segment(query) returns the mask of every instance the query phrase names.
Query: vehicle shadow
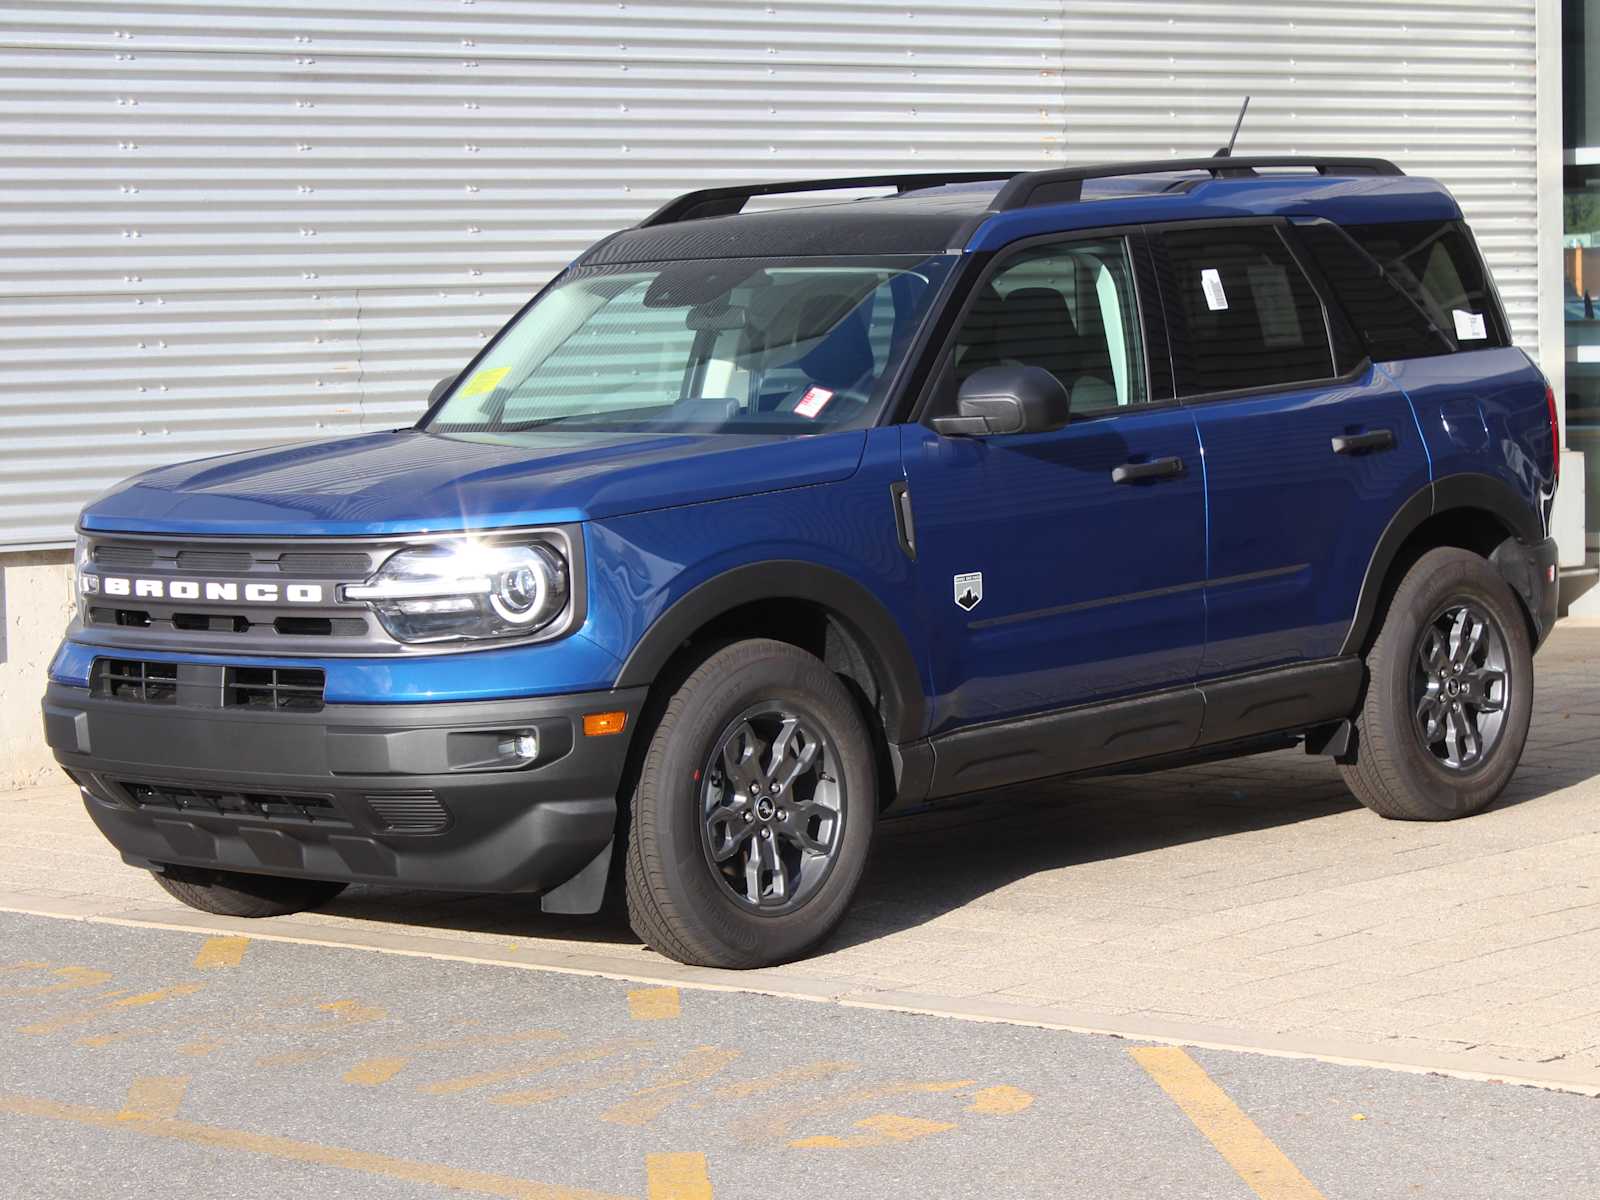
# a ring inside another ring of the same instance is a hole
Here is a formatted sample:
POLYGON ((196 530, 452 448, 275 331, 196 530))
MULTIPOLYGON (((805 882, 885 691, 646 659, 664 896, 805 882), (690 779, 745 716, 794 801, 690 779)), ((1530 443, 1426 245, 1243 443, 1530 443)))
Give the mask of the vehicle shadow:
MULTIPOLYGON (((922 925, 1017 882, 1078 866, 1309 822, 1360 808, 1331 761, 1293 750, 1147 774, 1077 779, 1024 785, 965 799, 945 808, 883 822, 866 878, 850 916, 824 949, 839 950, 922 925)), ((353 887, 322 911, 339 918, 476 935, 501 947, 507 939, 566 945, 569 950, 648 955, 618 906, 588 917, 544 914, 533 896, 447 894, 377 887, 353 887)), ((1600 745, 1587 740, 1530 746, 1497 810, 1527 803, 1600 774, 1600 745)), ((1021 900, 1017 920, 1025 922, 1029 906, 1056 916, 1075 901, 1068 890, 1021 900)), ((1220 851, 1213 869, 1227 869, 1220 851)))

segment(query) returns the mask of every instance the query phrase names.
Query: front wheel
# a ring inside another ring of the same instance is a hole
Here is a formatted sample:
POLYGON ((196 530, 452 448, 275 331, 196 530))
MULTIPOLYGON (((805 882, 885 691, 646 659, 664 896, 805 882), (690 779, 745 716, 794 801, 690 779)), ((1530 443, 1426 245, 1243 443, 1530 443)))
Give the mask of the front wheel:
POLYGON ((1357 721, 1356 762, 1341 768, 1347 784, 1359 800, 1383 817, 1412 820, 1444 820, 1478 813, 1498 797, 1518 765, 1530 726, 1533 689, 1532 649, 1526 622, 1510 589, 1485 559, 1461 549, 1441 548, 1425 553, 1401 580, 1367 660, 1368 687, 1357 721))
POLYGON ((632 803, 625 885, 630 922, 638 936, 659 952, 684 963, 737 969, 759 967, 800 957, 841 922, 865 868, 876 816, 876 768, 872 742, 853 696, 821 661, 794 646, 757 638, 728 646, 710 656, 672 695, 651 738, 632 803))

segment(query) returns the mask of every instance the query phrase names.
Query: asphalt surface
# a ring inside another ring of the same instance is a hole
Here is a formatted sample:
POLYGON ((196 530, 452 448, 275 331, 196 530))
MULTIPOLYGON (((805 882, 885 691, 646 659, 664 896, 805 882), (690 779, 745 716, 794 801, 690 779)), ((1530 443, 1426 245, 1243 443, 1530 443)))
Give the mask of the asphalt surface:
POLYGON ((1563 1198, 1592 1194, 1600 1169, 1600 1108, 1595 1100, 1563 1093, 1256 1055, 1145 1046, 1127 1040, 731 992, 658 988, 591 977, 372 952, 0 914, 0 1189, 6 1197, 230 1197, 643 1196, 655 1200, 792 1196, 1284 1198, 1563 1198))

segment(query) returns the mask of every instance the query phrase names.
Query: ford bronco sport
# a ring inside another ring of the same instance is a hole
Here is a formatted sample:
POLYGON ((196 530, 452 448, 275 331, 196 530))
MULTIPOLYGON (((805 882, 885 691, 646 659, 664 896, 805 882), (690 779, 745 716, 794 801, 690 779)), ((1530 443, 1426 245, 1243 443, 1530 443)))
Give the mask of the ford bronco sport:
POLYGON ((1520 349, 1460 209, 1444 188, 1374 159, 1223 157, 1055 170, 821 180, 694 191, 594 246, 540 292, 435 398, 416 427, 237 454, 144 473, 91 502, 81 514, 77 616, 51 666, 43 713, 50 743, 108 840, 182 901, 210 912, 259 917, 323 904, 350 882, 536 895, 547 912, 595 912, 614 881, 643 940, 682 962, 746 968, 803 955, 840 922, 862 877, 877 820, 956 796, 1055 777, 1290 747, 1333 756, 1357 798, 1384 817, 1436 821, 1481 811, 1503 790, 1523 751, 1533 694, 1532 655, 1555 621, 1556 555, 1547 527, 1558 467, 1554 397, 1520 349), (875 187, 894 194, 797 207, 792 194, 875 187), (780 194, 790 201, 746 214, 752 197, 780 194))

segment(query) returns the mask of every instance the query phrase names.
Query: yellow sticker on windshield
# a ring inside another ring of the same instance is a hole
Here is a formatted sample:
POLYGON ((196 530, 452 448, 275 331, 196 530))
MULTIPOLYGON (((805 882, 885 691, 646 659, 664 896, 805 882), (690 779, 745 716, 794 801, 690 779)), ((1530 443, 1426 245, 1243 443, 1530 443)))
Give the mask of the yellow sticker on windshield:
POLYGON ((499 367, 480 370, 474 374, 461 394, 464 399, 493 392, 509 373, 511 367, 499 367))

